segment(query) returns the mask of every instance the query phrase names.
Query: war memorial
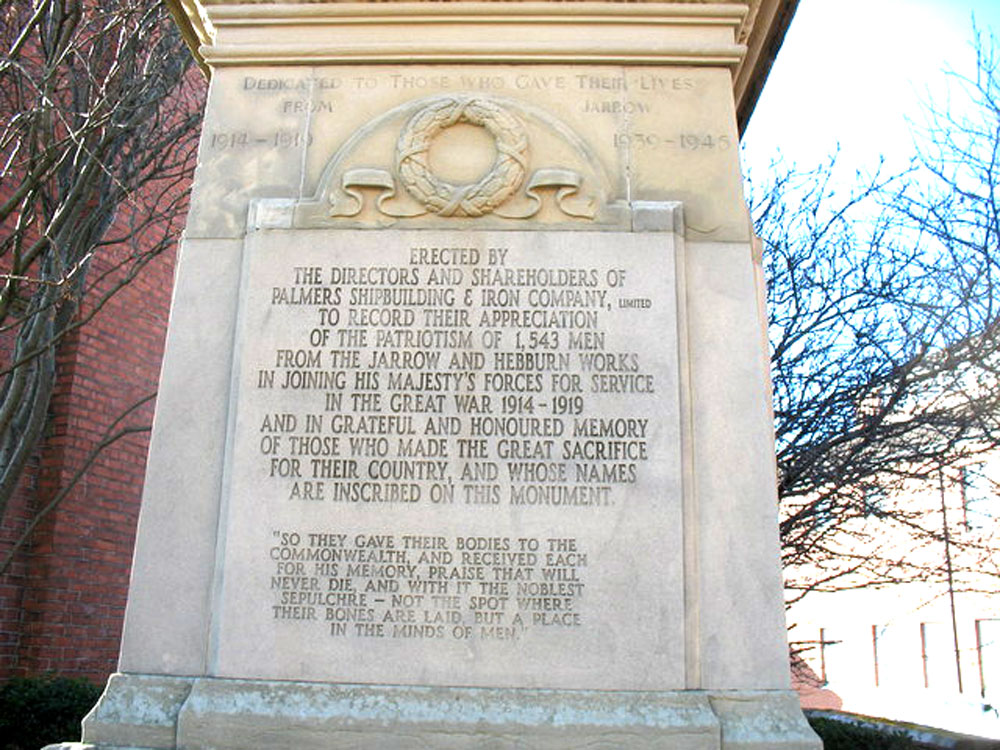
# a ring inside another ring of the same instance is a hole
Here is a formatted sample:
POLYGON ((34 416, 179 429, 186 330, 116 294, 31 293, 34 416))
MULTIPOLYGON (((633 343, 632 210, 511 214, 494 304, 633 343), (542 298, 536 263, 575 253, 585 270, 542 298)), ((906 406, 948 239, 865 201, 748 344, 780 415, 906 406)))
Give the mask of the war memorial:
POLYGON ((83 742, 100 748, 528 748, 819 749, 790 689, 782 605, 761 269, 742 193, 737 143, 794 2, 228 2, 176 0, 175 15, 211 82, 188 226, 181 247, 118 672, 85 722, 83 742))

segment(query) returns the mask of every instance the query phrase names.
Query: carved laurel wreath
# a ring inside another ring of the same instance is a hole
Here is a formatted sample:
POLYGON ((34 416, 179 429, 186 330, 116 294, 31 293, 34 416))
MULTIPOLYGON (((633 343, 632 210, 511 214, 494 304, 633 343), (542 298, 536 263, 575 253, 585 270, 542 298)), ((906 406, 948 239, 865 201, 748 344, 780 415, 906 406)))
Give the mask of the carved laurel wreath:
POLYGON ((409 193, 429 210, 442 216, 460 216, 477 217, 492 212, 519 189, 526 175, 528 154, 528 138, 522 126, 515 116, 494 102, 483 98, 449 97, 434 102, 415 113, 403 129, 397 142, 395 167, 401 182, 409 193), (428 163, 428 153, 432 139, 444 129, 462 122, 486 128, 495 139, 497 158, 489 171, 478 182, 457 185, 444 181, 433 174, 428 163))

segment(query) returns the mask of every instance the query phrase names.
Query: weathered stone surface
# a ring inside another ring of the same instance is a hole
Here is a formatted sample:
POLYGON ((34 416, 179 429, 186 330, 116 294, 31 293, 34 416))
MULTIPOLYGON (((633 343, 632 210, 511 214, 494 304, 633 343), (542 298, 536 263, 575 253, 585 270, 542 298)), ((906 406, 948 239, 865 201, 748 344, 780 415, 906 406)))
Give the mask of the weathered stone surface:
POLYGON ((98 703, 85 718, 83 724, 83 741, 98 743, 103 746, 155 748, 167 750, 176 746, 176 729, 180 708, 187 699, 193 684, 193 679, 168 676, 115 674, 111 676, 107 688, 98 703))
POLYGON ((211 589, 215 562, 227 419, 242 242, 231 240, 187 240, 181 244, 172 308, 147 471, 123 635, 120 669, 132 673, 199 675, 206 671, 206 637, 211 617, 211 589))
MULTIPOLYGON (((696 750, 783 748, 801 750, 814 747, 793 693, 782 691, 589 691, 485 689, 350 685, 200 678, 183 685, 185 696, 179 705, 176 689, 152 690, 137 703, 127 702, 144 678, 115 676, 102 702, 106 713, 113 702, 116 720, 130 726, 161 721, 168 714, 176 717, 176 747, 234 750, 263 746, 315 750, 440 748, 446 750, 471 750, 475 748, 570 750, 579 747, 696 750)), ((104 725, 89 733, 97 738, 96 743, 54 745, 59 750, 90 750, 125 747, 147 750, 169 747, 149 734, 149 744, 122 745, 113 740, 112 727, 104 725)))
POLYGON ((477 748, 563 750, 580 747, 641 749, 668 746, 682 750, 704 750, 718 746, 718 725, 704 695, 688 693, 634 693, 369 687, 360 685, 330 686, 258 682, 200 681, 182 714, 178 740, 185 745, 237 750, 258 743, 322 750, 354 748, 388 749, 426 747, 454 750, 477 748))
POLYGON ((818 747, 818 740, 801 714, 797 694, 789 691, 712 691, 708 695, 711 706, 720 723, 723 748, 743 750, 795 750, 818 747))

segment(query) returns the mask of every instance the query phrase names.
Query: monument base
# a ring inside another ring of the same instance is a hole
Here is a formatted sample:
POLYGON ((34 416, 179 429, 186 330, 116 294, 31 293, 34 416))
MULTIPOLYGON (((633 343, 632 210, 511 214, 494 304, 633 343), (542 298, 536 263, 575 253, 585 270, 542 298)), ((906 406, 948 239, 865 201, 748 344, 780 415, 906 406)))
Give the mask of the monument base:
POLYGON ((57 746, 69 749, 131 748, 135 750, 199 749, 240 750, 249 747, 281 747, 309 750, 420 748, 455 750, 478 748, 557 750, 586 747, 592 749, 750 750, 755 749, 818 750, 821 746, 804 719, 792 691, 589 691, 348 685, 115 674, 111 677, 104 695, 84 721, 83 744, 57 746))

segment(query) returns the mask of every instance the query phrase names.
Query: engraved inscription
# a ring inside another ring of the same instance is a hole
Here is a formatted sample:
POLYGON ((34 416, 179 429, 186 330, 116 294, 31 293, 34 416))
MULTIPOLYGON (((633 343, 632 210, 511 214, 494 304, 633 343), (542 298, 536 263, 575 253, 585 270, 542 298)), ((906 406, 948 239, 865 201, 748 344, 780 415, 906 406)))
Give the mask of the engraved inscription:
POLYGON ((259 430, 268 479, 283 481, 282 494, 291 500, 346 502, 460 502, 470 505, 612 505, 622 500, 612 487, 635 482, 642 463, 648 460, 648 418, 630 415, 646 412, 641 403, 657 391, 656 376, 647 369, 643 352, 624 350, 607 323, 624 308, 650 309, 652 300, 629 297, 627 270, 613 267, 520 267, 507 263, 508 247, 416 247, 400 254, 405 266, 291 266, 282 285, 271 288, 270 305, 277 317, 290 307, 315 312, 292 346, 278 348, 254 377, 257 387, 293 392, 298 406, 311 406, 311 412, 265 414, 259 430), (628 395, 617 408, 597 419, 590 408, 605 394, 628 395), (372 440, 375 435, 393 434, 393 439, 372 440))
POLYGON ((665 236, 608 234, 302 231, 259 232, 247 242, 249 290, 244 305, 221 630, 219 674, 251 673, 291 679, 391 680, 403 683, 448 684, 457 668, 469 685, 607 686, 609 680, 633 687, 679 685, 682 611, 677 346, 672 272, 653 277, 644 269, 670 241, 665 236), (633 684, 627 676, 654 651, 662 664, 633 684), (239 650, 249 639, 261 648, 239 650), (603 250, 613 237, 615 253, 603 250))

